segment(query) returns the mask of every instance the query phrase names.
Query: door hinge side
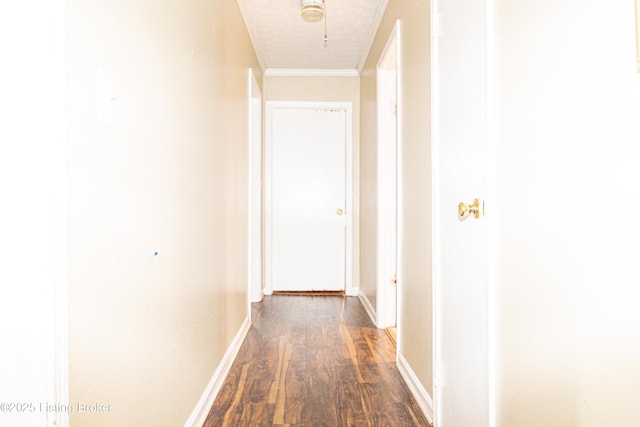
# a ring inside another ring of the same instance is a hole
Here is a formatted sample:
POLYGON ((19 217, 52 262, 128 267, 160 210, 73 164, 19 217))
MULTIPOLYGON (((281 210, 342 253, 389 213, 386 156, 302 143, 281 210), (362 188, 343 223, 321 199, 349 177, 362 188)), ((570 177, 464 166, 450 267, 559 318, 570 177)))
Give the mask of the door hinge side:
POLYGON ((435 38, 440 37, 442 36, 441 21, 441 15, 440 13, 436 13, 432 15, 431 25, 432 23, 431 32, 431 37, 435 38))
POLYGON ((440 363, 437 363, 435 367, 434 378, 434 387, 440 387, 442 384, 442 368, 440 363))

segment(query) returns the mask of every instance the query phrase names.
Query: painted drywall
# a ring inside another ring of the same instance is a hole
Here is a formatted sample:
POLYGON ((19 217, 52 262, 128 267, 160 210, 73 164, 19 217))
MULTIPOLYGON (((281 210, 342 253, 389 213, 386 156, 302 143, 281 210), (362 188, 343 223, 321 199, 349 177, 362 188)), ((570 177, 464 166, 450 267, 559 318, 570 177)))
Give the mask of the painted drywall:
POLYGON ((247 68, 259 68, 237 4, 231 0, 218 1, 72 0, 67 2, 69 184, 69 272, 70 402, 102 405, 103 413, 73 413, 70 426, 184 426, 247 314, 248 100, 247 68))
POLYGON ((264 101, 337 102, 352 102, 353 156, 353 197, 352 201, 353 215, 352 239, 353 243, 352 268, 353 273, 352 286, 357 289, 360 285, 360 250, 359 243, 360 239, 359 212, 359 189, 360 111, 360 90, 359 77, 343 76, 290 76, 264 75, 263 80, 264 101))
POLYGON ((497 333, 497 425, 505 427, 548 426, 605 426, 628 427, 640 425, 640 366, 640 279, 638 242, 640 238, 638 184, 640 180, 640 78, 635 66, 634 5, 632 1, 585 0, 499 0, 495 2, 495 124, 496 197, 494 201, 497 227, 496 307, 497 333))
POLYGON ((377 132, 376 113, 376 66, 396 21, 400 20, 400 32, 398 112, 399 116, 399 166, 398 267, 399 305, 398 320, 399 351, 403 354, 427 392, 432 393, 432 292, 431 208, 430 83, 430 44, 429 3, 420 1, 390 1, 361 75, 361 241, 361 290, 375 306, 376 250, 377 132))
MULTIPOLYGON (((64 326, 59 324, 57 316, 64 308, 57 304, 59 292, 64 292, 65 240, 65 92, 64 0, 37 0, 30 2, 14 2, 3 4, 3 11, 0 15, 0 50, 2 54, 3 69, 0 81, 0 263, 0 335, 1 339, 0 362, 0 425, 22 427, 51 425, 55 421, 61 422, 65 410, 51 411, 45 402, 64 402, 64 396, 58 395, 57 390, 65 385, 64 372, 56 372, 58 354, 54 337, 64 326)), ((65 343, 59 339, 60 348, 65 343)))

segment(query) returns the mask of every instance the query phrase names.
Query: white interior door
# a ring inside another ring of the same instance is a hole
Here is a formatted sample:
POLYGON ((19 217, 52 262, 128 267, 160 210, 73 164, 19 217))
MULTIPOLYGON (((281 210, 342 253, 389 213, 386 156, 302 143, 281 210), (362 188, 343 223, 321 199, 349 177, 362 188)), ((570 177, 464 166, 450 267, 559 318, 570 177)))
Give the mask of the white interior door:
POLYGON ((267 204, 266 208, 267 228, 267 286, 272 291, 345 291, 347 206, 346 201, 346 150, 347 116, 345 109, 295 105, 279 107, 267 104, 268 117, 267 156, 267 204))
POLYGON ((471 215, 462 220, 457 213, 460 201, 469 204, 476 198, 482 203, 487 193, 486 166, 487 152, 486 52, 485 1, 471 0, 438 0, 434 26, 438 31, 434 38, 434 96, 435 156, 437 164, 436 183, 436 276, 435 314, 436 318, 435 367, 435 394, 436 424, 440 427, 484 427, 489 425, 489 322, 488 299, 488 234, 487 219, 482 213, 478 219, 471 215))
POLYGON ((383 328, 397 326, 397 224, 398 208, 397 197, 398 175, 398 132, 397 128, 398 118, 398 95, 397 86, 398 64, 398 32, 399 22, 397 22, 388 40, 377 67, 378 140, 377 153, 378 190, 377 199, 378 206, 377 227, 378 238, 377 257, 378 262, 377 269, 376 321, 378 327, 383 328))
POLYGON ((0 271, 0 336, 2 340, 0 355, 0 426, 69 426, 69 414, 64 408, 69 407, 68 377, 69 365, 68 359, 67 260, 68 239, 67 186, 67 88, 66 5, 64 0, 37 0, 28 2, 4 2, 0 17, 0 43, 3 61, 13 66, 4 68, 0 86, 0 116, 2 120, 0 127, 0 271))

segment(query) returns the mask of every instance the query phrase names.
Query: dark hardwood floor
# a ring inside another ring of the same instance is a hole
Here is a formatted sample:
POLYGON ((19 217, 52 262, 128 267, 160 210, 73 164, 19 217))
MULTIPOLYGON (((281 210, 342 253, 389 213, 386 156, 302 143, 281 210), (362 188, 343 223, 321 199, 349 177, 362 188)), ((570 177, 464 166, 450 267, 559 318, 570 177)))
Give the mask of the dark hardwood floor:
POLYGON ((204 427, 221 426, 307 426, 311 427, 374 426, 429 426, 395 366, 395 348, 385 331, 375 328, 357 298, 336 296, 292 296, 278 295, 265 298, 263 302, 254 306, 257 311, 255 320, 205 423, 204 427))

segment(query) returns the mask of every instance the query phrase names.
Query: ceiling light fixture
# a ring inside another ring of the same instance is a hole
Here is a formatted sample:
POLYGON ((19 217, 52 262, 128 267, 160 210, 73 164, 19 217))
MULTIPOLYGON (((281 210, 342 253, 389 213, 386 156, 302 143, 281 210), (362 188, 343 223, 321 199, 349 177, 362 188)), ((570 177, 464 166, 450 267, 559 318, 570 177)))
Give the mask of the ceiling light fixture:
POLYGON ((300 0, 301 8, 301 14, 302 18, 305 22, 314 23, 318 22, 323 19, 324 15, 324 0, 300 0))

